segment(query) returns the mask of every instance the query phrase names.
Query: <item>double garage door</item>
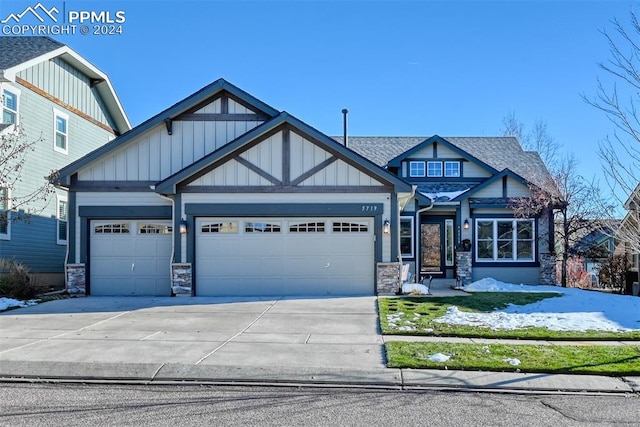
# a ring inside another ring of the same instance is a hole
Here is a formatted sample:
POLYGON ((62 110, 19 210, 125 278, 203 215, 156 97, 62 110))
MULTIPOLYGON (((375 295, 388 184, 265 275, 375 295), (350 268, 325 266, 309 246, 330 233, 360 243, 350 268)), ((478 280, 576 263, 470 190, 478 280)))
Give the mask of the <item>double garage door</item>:
MULTIPOLYGON (((374 241, 373 218, 197 218, 195 230, 195 288, 197 296, 350 295, 372 295, 374 291, 374 241)), ((90 250, 90 294, 95 295, 170 295, 170 272, 173 232, 170 221, 144 220, 91 221, 90 250)))
POLYGON ((200 218, 196 220, 196 294, 204 296, 233 295, 370 295, 374 293, 374 243, 373 220, 368 218, 200 218))

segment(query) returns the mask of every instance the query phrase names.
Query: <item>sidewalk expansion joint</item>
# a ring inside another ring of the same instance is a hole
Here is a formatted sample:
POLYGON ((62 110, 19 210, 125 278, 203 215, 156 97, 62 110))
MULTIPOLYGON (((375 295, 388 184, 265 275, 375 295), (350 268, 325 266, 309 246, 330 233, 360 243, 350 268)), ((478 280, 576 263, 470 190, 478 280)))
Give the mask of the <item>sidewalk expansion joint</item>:
POLYGON ((239 332, 228 339, 196 362, 195 365, 198 365, 222 348, 239 336, 245 332, 252 326, 259 321, 262 317, 266 315, 268 311, 272 309, 283 297, 279 297, 279 298, 271 303, 257 318, 252 321, 244 328, 239 332))

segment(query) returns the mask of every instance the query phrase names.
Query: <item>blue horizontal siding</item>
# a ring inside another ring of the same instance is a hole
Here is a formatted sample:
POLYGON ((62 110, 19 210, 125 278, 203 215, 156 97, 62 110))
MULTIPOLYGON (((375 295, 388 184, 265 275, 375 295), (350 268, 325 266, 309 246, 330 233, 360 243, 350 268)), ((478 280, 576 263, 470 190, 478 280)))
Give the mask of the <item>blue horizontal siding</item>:
POLYGON ((30 270, 35 273, 63 273, 66 250, 66 245, 57 245, 56 238, 57 222, 55 218, 32 216, 28 222, 19 221, 11 223, 11 240, 0 240, 0 258, 10 259, 18 262, 27 264, 30 270))

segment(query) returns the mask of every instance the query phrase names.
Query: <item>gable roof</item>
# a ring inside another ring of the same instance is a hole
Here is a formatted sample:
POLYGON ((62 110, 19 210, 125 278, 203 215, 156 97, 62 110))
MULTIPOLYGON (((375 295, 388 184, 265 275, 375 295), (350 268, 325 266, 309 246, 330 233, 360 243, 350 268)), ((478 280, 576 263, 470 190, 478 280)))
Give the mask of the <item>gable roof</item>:
POLYGON ((0 51, 2 54, 0 57, 0 70, 5 70, 40 56, 64 46, 65 45, 48 37, 26 36, 16 36, 12 37, 0 37, 0 51))
POLYGON ((95 82, 94 86, 102 98, 114 122, 117 132, 122 134, 131 129, 131 125, 107 75, 67 46, 48 37, 38 36, 2 36, 0 40, 0 81, 16 82, 17 73, 38 63, 56 58, 60 58, 82 72, 95 82))
POLYGON ((274 117, 278 114, 277 110, 238 88, 232 84, 223 79, 219 79, 147 120, 131 130, 63 168, 59 172, 58 182, 63 185, 70 185, 70 176, 77 172, 83 167, 96 160, 100 157, 122 146, 133 139, 156 126, 174 118, 182 113, 191 109, 195 106, 224 91, 231 94, 257 109, 269 117, 274 117))
MULTIPOLYGON (((432 137, 370 137, 348 136, 348 147, 381 166, 386 166, 389 162, 425 142, 431 138, 438 137, 438 141, 443 140, 472 157, 498 171, 509 169, 516 174, 535 184, 542 185, 547 184, 550 176, 546 166, 537 152, 523 150, 517 138, 513 137, 440 137, 436 135, 432 137)), ((337 141, 342 142, 343 137, 334 137, 337 141)))
POLYGON ((400 167, 401 161, 411 156, 415 153, 435 143, 443 145, 449 148, 461 156, 469 159, 480 165, 482 167, 492 173, 496 173, 498 171, 488 164, 462 149, 437 135, 435 135, 415 146, 409 150, 394 158, 388 161, 388 166, 400 167))
POLYGON ((178 172, 155 185, 155 191, 162 194, 175 194, 177 185, 207 168, 213 163, 224 158, 259 137, 283 125, 287 124, 314 139, 324 144, 327 149, 334 152, 343 158, 351 160, 370 174, 394 185, 398 191, 410 192, 413 188, 408 183, 351 150, 286 112, 281 112, 277 116, 249 131, 235 140, 230 142, 178 172))

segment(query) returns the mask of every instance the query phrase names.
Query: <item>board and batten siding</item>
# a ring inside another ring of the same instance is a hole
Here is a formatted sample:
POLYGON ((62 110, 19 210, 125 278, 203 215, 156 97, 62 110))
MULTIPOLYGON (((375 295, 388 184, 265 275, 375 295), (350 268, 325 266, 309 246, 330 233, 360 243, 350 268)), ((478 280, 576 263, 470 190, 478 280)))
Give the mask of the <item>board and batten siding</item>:
POLYGON ((214 122, 196 121, 173 121, 172 135, 168 134, 164 124, 159 125, 107 156, 101 158, 79 171, 78 176, 79 181, 160 181, 177 172, 257 126, 262 121, 218 121, 214 122))
POLYGON ((17 76, 23 79, 65 103, 83 112, 99 122, 116 129, 116 126, 96 89, 92 88, 90 78, 74 67, 60 58, 55 58, 49 61, 44 61, 19 72, 17 76))
MULTIPOLYGON (((206 186, 271 186, 276 185, 237 161, 233 159, 189 183, 189 187, 206 186)), ((340 160, 336 160, 301 182, 299 186, 379 186, 384 185, 346 162, 340 160)), ((289 147, 289 157, 290 179, 294 180, 334 156, 319 146, 305 139, 294 132, 290 132, 289 147)), ((251 163, 280 181, 283 176, 283 132, 278 132, 246 151, 240 154, 241 158, 251 163)))

